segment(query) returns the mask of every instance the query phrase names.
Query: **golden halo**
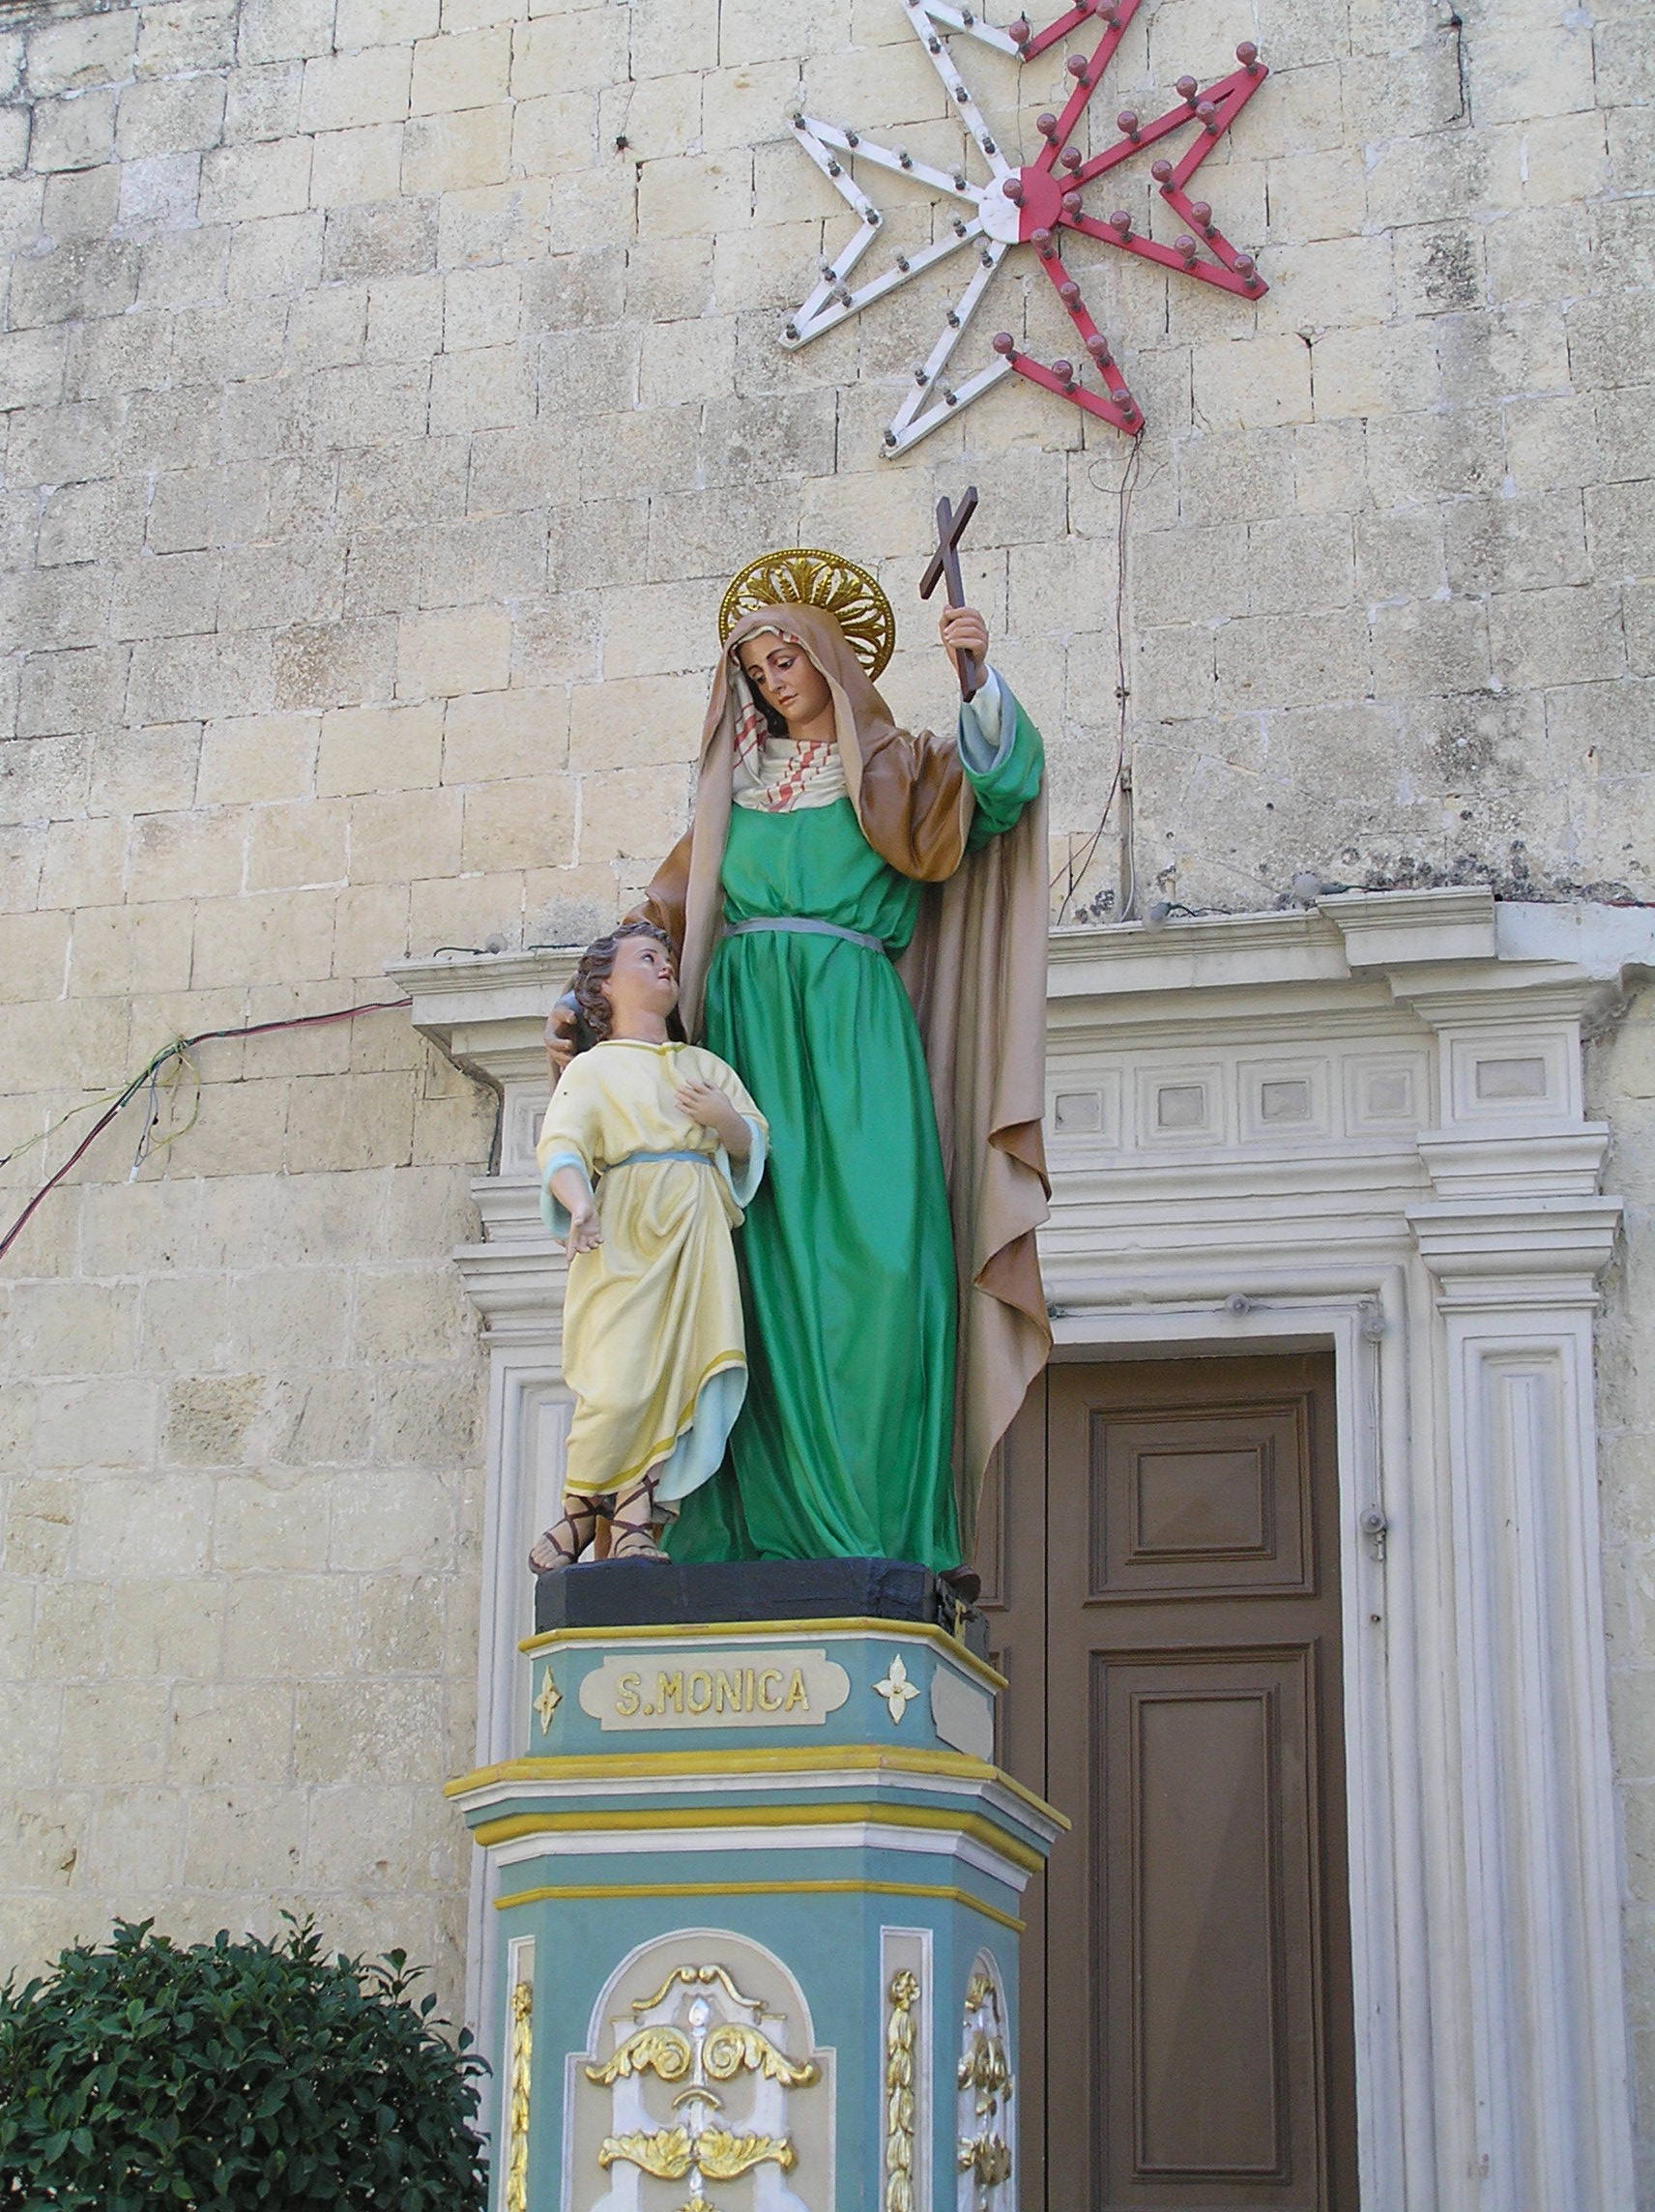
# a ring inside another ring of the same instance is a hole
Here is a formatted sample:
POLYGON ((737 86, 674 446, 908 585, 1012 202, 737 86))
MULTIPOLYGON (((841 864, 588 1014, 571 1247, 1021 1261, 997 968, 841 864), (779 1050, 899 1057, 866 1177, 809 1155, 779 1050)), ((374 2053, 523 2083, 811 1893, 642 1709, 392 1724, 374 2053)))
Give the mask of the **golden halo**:
POLYGON ((769 552, 745 567, 732 581, 721 602, 718 621, 721 645, 743 615, 764 606, 795 604, 816 607, 832 614, 870 680, 877 681, 891 658, 895 641, 895 623, 889 601, 873 575, 854 561, 822 549, 796 548, 769 552))

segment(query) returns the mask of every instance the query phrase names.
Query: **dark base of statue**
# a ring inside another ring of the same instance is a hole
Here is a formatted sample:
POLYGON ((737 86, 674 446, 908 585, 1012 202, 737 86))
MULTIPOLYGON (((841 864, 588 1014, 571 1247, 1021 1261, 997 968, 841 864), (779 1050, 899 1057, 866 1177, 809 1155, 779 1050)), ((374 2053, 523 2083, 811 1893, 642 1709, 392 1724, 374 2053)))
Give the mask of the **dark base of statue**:
POLYGON ((493 2067, 495 2154, 508 2204, 609 2212, 646 2202, 752 2212, 886 2212, 894 2205, 1013 2212, 1018 2200, 1017 1992, 1023 1890, 1044 1864, 1062 1819, 997 1767, 995 1707, 1003 1680, 986 1661, 986 1623, 949 1581, 913 1563, 866 1558, 711 1564, 588 1563, 540 1579, 527 1657, 526 1754, 450 1785, 489 1862, 485 1895, 499 1934, 484 1999, 483 2048, 493 2067))
POLYGON ((834 1558, 818 1560, 769 1560, 717 1563, 589 1562, 537 1577, 535 1616, 536 1632, 626 1626, 666 1626, 797 1620, 890 1620, 933 1624, 957 1637, 979 1657, 987 1657, 987 1623, 950 1581, 915 1563, 876 1558, 834 1558))

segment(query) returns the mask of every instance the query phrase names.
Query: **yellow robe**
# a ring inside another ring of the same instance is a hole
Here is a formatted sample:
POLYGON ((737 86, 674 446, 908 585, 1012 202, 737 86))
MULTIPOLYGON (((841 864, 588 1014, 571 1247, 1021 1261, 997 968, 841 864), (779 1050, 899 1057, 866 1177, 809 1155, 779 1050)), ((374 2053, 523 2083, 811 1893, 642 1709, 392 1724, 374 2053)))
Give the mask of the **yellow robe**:
POLYGON ((550 1191, 551 1177, 565 1166, 578 1166, 595 1189, 604 1241, 570 1260, 564 1319, 564 1373, 577 1402, 567 1446, 566 1489, 584 1497, 613 1493, 658 1467, 660 1503, 676 1502, 713 1475, 746 1391, 747 1368, 740 1298, 732 1235, 763 1174, 769 1126, 733 1068, 702 1047, 611 1039, 576 1057, 558 1084, 537 1147, 543 1218, 554 1237, 567 1237, 569 1217, 550 1191), (736 1168, 713 1132, 688 1120, 675 1103, 675 1088, 691 1077, 719 1089, 748 1122, 754 1139, 748 1159, 736 1168), (636 1152, 694 1152, 699 1159, 639 1160, 618 1165, 636 1152))

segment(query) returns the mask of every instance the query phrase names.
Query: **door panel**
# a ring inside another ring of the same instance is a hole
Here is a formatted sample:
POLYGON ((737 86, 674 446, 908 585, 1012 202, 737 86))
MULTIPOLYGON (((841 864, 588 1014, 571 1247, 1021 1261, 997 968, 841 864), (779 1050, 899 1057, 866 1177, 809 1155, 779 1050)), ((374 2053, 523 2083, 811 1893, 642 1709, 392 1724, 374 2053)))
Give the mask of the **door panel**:
POLYGON ((992 1640, 1015 1670, 1004 1726, 1003 1762, 1073 1820, 1031 1902, 1022 2006, 1024 2212, 1226 2212, 1248 2205, 1287 2212, 1355 2212, 1353 2085, 1345 1861, 1331 1361, 1299 1357, 1052 1369, 1008 1437, 995 1493, 999 1577, 984 1579, 992 1640), (1045 1696, 1037 1722, 1031 1708, 1035 1639, 1043 1644, 1045 1696))

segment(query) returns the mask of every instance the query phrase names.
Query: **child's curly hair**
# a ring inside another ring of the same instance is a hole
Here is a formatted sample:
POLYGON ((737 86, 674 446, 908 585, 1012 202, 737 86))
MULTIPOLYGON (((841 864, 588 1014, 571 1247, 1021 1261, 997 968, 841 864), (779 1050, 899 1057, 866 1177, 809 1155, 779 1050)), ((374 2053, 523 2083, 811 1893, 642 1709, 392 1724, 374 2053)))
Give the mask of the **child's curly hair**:
MULTIPOLYGON (((591 945, 581 958, 564 1003, 572 1006, 576 1019, 575 1052, 579 1054, 611 1037, 613 1015, 609 1000, 602 987, 612 973, 619 946, 624 940, 642 936, 652 938, 668 949, 676 969, 677 957, 667 934, 649 921, 629 919, 591 945)), ((667 1019, 668 1035, 682 1042, 684 1033, 676 1010, 667 1019)))

